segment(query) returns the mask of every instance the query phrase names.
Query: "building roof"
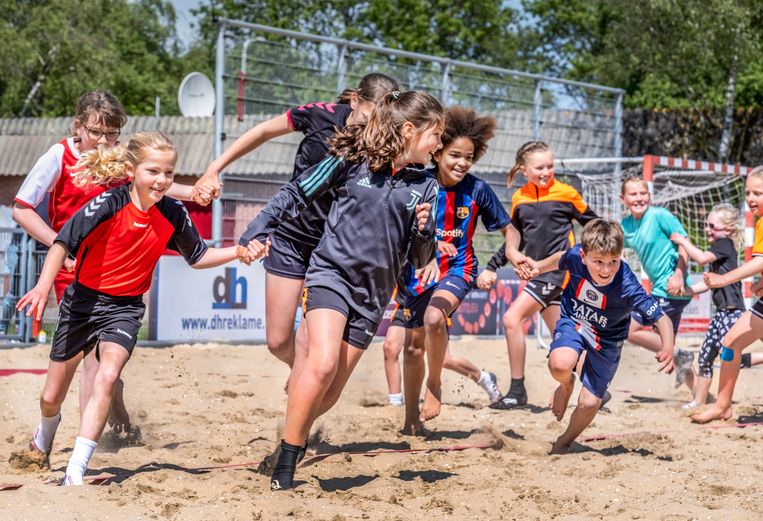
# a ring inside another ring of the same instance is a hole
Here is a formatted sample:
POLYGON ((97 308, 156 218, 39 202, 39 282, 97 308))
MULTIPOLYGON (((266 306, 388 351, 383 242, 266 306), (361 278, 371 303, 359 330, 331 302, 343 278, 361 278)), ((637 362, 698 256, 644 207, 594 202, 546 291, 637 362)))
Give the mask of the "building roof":
MULTIPOLYGON (((51 146, 69 133, 72 118, 0 118, 0 175, 23 176, 28 173, 38 158, 51 146)), ((552 147, 557 157, 593 157, 612 156, 613 131, 607 117, 584 112, 543 110, 541 135, 552 147), (594 148, 583 143, 597 143, 594 148)), ((201 175, 212 160, 214 149, 214 117, 187 118, 180 116, 137 116, 129 117, 122 134, 124 141, 133 133, 144 130, 160 130, 172 138, 178 149, 177 175, 201 175)), ((513 110, 497 114, 499 127, 484 157, 473 168, 474 173, 505 172, 513 165, 515 152, 522 143, 532 139, 532 110, 513 110)), ((291 174, 297 146, 303 136, 296 132, 271 140, 232 164, 225 172, 232 175, 291 174)), ((245 116, 243 123, 238 121, 235 116, 226 116, 224 122, 226 137, 224 147, 230 146, 237 137, 269 116, 245 116)))

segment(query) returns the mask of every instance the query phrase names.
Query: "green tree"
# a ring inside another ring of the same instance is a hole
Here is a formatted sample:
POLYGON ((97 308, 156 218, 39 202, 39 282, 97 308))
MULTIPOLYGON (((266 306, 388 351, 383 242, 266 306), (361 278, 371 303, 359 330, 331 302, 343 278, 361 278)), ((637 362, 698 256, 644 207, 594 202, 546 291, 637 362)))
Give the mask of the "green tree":
POLYGON ((155 97, 161 96, 164 112, 177 113, 176 92, 186 62, 178 59, 180 49, 175 32, 175 11, 168 0, 84 0, 20 1, 0 0, 3 18, 0 24, 0 37, 5 42, 0 51, 0 64, 4 73, 0 80, 0 116, 58 116, 71 114, 79 95, 85 90, 106 89, 119 96, 129 114, 153 114, 155 97))

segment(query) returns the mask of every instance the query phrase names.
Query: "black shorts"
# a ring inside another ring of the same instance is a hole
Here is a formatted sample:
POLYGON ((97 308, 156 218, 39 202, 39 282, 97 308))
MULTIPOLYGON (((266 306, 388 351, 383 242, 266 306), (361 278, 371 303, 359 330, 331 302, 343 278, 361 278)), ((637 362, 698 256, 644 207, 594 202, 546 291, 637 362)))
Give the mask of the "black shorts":
POLYGON ((560 306, 563 288, 550 282, 546 282, 533 279, 528 281, 524 287, 523 291, 527 293, 542 306, 543 310, 552 305, 560 306))
POLYGON ((405 302, 406 298, 398 287, 394 294, 395 306, 390 316, 389 325, 390 326, 406 327, 406 325, 411 316, 410 310, 405 307, 405 302))
POLYGON ((268 256, 264 260, 264 267, 267 272, 277 276, 294 279, 305 279, 305 275, 307 270, 314 246, 310 245, 281 236, 276 232, 270 236, 271 243, 268 256))
POLYGON ((82 351, 86 355, 101 341, 113 342, 122 346, 131 354, 136 343, 138 334, 145 311, 145 306, 141 296, 133 297, 116 297, 103 294, 75 283, 65 289, 59 309, 59 320, 52 344, 50 359, 59 362, 69 360, 82 351))
POLYGON ((305 308, 307 313, 316 309, 329 309, 337 311, 348 317, 342 339, 354 347, 365 350, 371 342, 379 325, 380 320, 374 321, 361 315, 347 303, 345 299, 338 293, 326 287, 318 286, 306 287, 306 297, 305 308))

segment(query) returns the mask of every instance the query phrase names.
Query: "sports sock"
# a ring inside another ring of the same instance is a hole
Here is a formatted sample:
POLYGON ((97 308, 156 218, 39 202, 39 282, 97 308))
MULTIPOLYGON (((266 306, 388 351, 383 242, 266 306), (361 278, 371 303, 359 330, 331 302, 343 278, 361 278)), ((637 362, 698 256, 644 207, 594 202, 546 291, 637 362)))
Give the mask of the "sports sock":
POLYGON ((751 358, 751 353, 743 353, 741 356, 741 367, 744 368, 750 368, 752 367, 751 358))
POLYGON ((61 420, 61 415, 60 412, 54 416, 50 417, 41 416, 41 421, 37 428, 33 437, 34 443, 38 449, 44 452, 49 452, 51 449, 52 443, 61 420))
POLYGON ((511 381, 511 385, 509 390, 506 396, 515 397, 520 397, 526 395, 526 390, 524 384, 524 377, 516 379, 512 378, 511 381))
POLYGON ((66 470, 65 485, 82 485, 84 476, 89 460, 97 446, 96 442, 83 437, 78 436, 75 441, 75 445, 66 470))
POLYGON ((299 457, 301 446, 293 445, 281 440, 281 450, 271 478, 271 490, 287 490, 294 488, 294 475, 299 457))
POLYGON ((403 394, 401 393, 398 393, 394 394, 389 394, 389 404, 395 406, 399 406, 403 405, 403 394))

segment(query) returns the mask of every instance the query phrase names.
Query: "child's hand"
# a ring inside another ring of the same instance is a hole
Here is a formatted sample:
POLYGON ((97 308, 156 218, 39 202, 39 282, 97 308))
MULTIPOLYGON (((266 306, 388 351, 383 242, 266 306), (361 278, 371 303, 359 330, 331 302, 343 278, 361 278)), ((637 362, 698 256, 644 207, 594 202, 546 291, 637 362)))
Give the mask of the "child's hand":
POLYGON ((477 288, 484 290, 488 290, 494 286, 497 279, 497 274, 495 271, 484 269, 479 275, 477 279, 477 288))
POLYGON ((254 259, 251 256, 246 246, 240 245, 236 245, 236 254, 240 262, 241 262, 247 265, 251 265, 251 263, 254 259))
POLYGON ((684 278, 682 273, 678 269, 669 279, 667 285, 667 291, 669 295, 676 296, 683 296, 685 289, 684 278))
POLYGON ((678 233, 672 233, 670 237, 670 240, 674 243, 678 245, 685 244, 688 242, 688 238, 678 233))
POLYGON ((20 298, 16 305, 16 309, 21 313, 28 304, 29 307, 26 313, 27 317, 32 315, 36 309, 35 319, 39 321, 42 320, 43 313, 47 303, 49 290, 45 291, 36 285, 35 287, 26 294, 20 298))
POLYGON ((73 272, 75 268, 76 264, 76 260, 71 259, 67 257, 64 261, 63 267, 69 272, 73 272))
POLYGON ((673 351, 671 347, 670 349, 663 349, 655 354, 655 357, 660 365, 658 371, 667 374, 671 374, 674 369, 673 351))
POLYGON ((418 230, 422 232, 425 228, 430 215, 431 207, 431 203, 423 203, 416 206, 416 215, 418 230))
POLYGON ((246 247, 251 257, 251 260, 256 260, 260 258, 269 254, 269 250, 271 243, 269 237, 264 244, 255 239, 251 240, 246 247))
POLYGON ((437 242, 437 248, 440 253, 452 257, 457 255, 458 253, 457 247, 448 242, 439 240, 437 242))
POLYGON ((431 282, 435 282, 439 279, 440 271, 436 260, 434 259, 429 263, 425 267, 415 271, 416 276, 421 282, 425 286, 429 285, 431 282))
POLYGON ((219 188, 217 188, 213 185, 208 183, 204 183, 200 181, 193 186, 191 193, 191 197, 194 202, 203 206, 207 206, 213 199, 219 197, 219 188))
POLYGON ((517 258, 514 267, 517 274, 522 280, 530 280, 540 274, 537 264, 534 260, 524 255, 517 258))
POLYGON ((719 274, 711 272, 705 272, 704 275, 704 281, 707 286, 712 289, 719 288, 725 286, 723 282, 723 276, 719 274))

